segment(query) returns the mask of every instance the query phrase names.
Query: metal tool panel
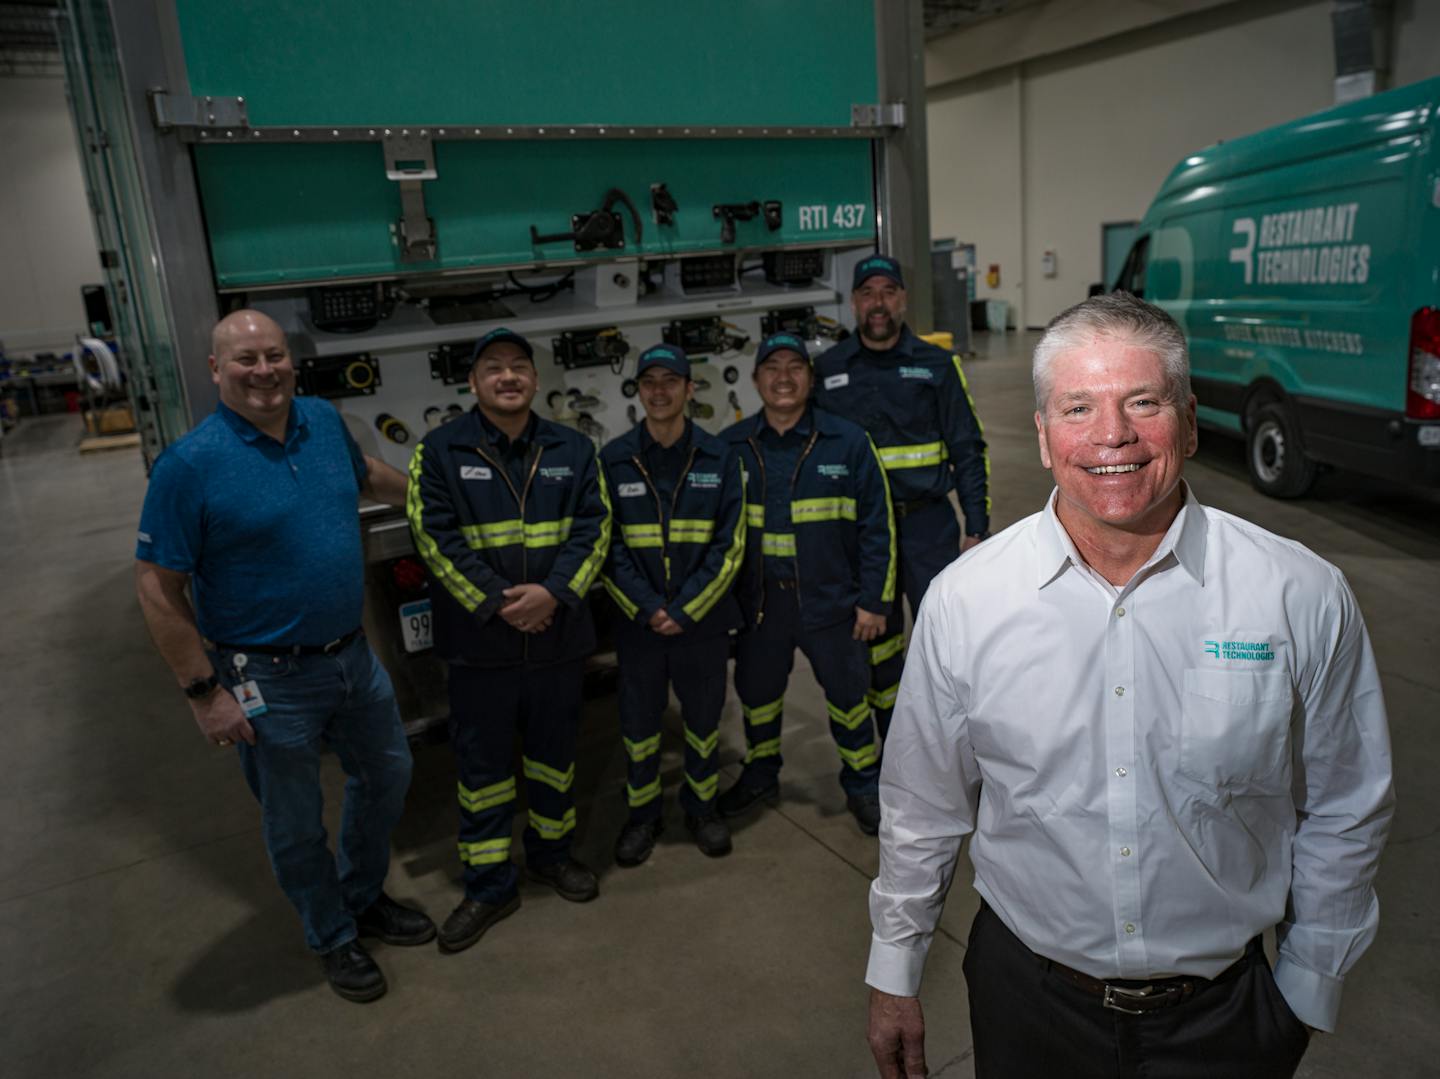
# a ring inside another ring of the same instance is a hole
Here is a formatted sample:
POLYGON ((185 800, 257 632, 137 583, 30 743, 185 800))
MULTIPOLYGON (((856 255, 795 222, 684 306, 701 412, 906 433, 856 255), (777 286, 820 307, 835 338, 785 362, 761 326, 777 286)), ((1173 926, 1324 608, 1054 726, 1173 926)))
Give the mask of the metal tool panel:
POLYGON ((701 141, 659 140, 532 142, 440 142, 434 147, 437 178, 425 184, 425 204, 438 232, 439 259, 428 263, 404 263, 392 230, 402 213, 398 185, 386 179, 383 150, 375 143, 276 145, 196 145, 194 153, 218 286, 229 289, 424 270, 478 268, 641 255, 654 257, 748 247, 871 241, 876 231, 870 144, 866 140, 828 139, 785 141, 742 139, 701 141), (545 234, 570 230, 570 215, 598 208, 610 187, 624 189, 639 211, 642 235, 636 244, 634 218, 622 204, 614 207, 623 220, 625 247, 578 255, 572 242, 532 244, 530 226, 545 234), (713 205, 780 200, 782 227, 772 232, 761 215, 735 223, 735 241, 724 244, 713 205), (650 208, 650 185, 663 182, 680 206, 672 226, 657 226, 650 208))
POLYGON ((192 95, 245 96, 251 124, 545 124, 549 123, 710 124, 849 124, 852 104, 876 102, 875 14, 872 0, 690 0, 681 5, 648 0, 615 0, 599 6, 588 0, 429 0, 422 4, 398 4, 390 0, 176 0, 192 95), (769 63, 756 63, 757 52, 770 55, 769 63))

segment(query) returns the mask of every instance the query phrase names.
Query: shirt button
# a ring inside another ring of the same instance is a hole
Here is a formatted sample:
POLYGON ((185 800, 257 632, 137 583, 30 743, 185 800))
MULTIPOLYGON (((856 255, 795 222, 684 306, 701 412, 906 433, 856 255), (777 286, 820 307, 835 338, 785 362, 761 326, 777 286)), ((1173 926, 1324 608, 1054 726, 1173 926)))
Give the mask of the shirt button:
POLYGON ((1120 853, 1122 857, 1129 857, 1132 853, 1130 848, 1128 846, 1120 848, 1120 853))
POLYGON ((1115 686, 1114 689, 1114 694, 1118 697, 1123 697, 1126 689, 1122 686, 1115 686))
POLYGON ((1126 613, 1125 609, 1122 607, 1116 609, 1116 617, 1124 617, 1126 613))
POLYGON ((1132 923, 1127 923, 1124 925, 1124 929, 1127 934, 1134 934, 1136 931, 1136 926, 1132 923))
POLYGON ((1127 770, 1122 766, 1116 768, 1114 774, 1118 777, 1123 778, 1127 776, 1127 770))

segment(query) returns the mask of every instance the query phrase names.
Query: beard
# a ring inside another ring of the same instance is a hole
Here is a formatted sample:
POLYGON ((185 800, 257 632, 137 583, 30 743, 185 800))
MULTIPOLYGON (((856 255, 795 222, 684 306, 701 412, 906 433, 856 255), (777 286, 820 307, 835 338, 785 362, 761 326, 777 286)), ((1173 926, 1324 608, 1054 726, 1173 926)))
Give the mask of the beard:
POLYGON ((884 308, 876 307, 866 312, 858 327, 859 336, 866 341, 881 342, 890 340, 898 334, 899 327, 897 322, 884 308), (870 320, 874 315, 884 315, 884 320, 878 329, 872 328, 870 320))

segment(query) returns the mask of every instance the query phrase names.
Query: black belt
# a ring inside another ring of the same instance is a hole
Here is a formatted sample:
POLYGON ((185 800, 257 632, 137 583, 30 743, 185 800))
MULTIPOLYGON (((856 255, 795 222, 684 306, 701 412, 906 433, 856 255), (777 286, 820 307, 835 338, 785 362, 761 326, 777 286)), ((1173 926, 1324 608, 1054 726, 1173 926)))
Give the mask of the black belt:
POLYGON ((270 655, 300 656, 305 655, 334 655, 361 635, 363 627, 357 627, 349 632, 323 645, 236 644, 221 642, 214 642, 215 648, 219 650, 270 655))
POLYGON ((892 506, 895 518, 903 518, 907 516, 931 508, 946 500, 930 498, 931 499, 919 499, 904 501, 893 501, 892 506))
POLYGON ((1261 948, 1261 939, 1257 936, 1247 947, 1245 955, 1212 979, 1195 976, 1182 976, 1152 980, 1098 979, 1053 960, 1045 959, 1051 970, 1088 995, 1100 998, 1102 1007, 1128 1014, 1142 1014, 1171 1007, 1189 999, 1205 988, 1233 977, 1243 969, 1253 951, 1261 948))

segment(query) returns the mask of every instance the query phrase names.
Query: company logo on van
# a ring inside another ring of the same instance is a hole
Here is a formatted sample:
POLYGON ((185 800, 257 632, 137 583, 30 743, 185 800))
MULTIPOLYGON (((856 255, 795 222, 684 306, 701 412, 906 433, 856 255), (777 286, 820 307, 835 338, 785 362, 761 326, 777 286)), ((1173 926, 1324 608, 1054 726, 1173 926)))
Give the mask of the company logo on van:
POLYGON ((1363 284, 1368 281, 1371 245, 1353 242, 1359 205, 1353 202, 1263 214, 1258 223, 1254 217, 1240 217, 1232 222, 1232 232, 1243 241, 1229 251, 1229 261, 1242 265, 1244 284, 1286 285, 1363 284))

